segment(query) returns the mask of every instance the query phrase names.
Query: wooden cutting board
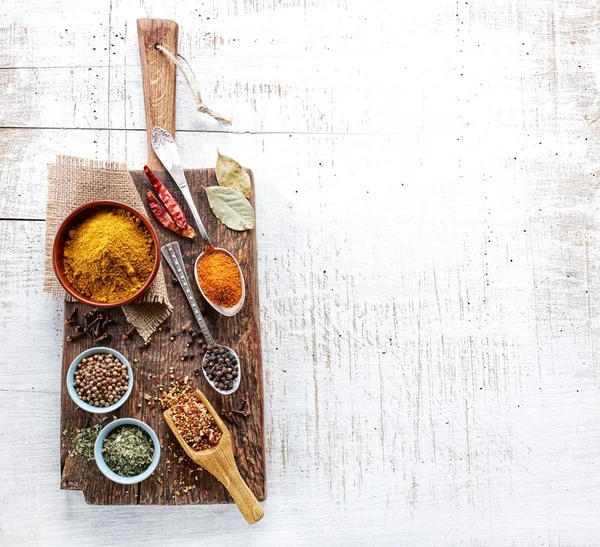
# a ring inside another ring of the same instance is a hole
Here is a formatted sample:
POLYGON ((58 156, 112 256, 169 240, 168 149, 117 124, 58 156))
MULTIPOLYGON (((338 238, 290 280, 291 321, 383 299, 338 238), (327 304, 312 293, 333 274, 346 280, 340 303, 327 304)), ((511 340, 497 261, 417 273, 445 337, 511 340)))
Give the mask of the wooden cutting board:
MULTIPOLYGON (((240 263, 246 283, 246 301, 241 311, 234 317, 223 317, 203 302, 205 318, 216 340, 235 349, 244 368, 240 387, 233 395, 223 396, 212 390, 202 373, 195 375, 194 370, 200 368, 203 354, 197 345, 187 348, 190 336, 181 332, 183 328, 199 331, 180 286, 173 285, 171 271, 163 259, 163 265, 170 300, 174 307, 173 315, 152 338, 150 345, 144 349, 141 337, 136 333, 127 341, 121 337, 129 328, 121 308, 104 310, 116 323, 107 328, 111 336, 106 345, 119 351, 128 359, 134 370, 134 389, 130 399, 113 415, 140 419, 150 425, 158 435, 162 448, 161 458, 155 474, 139 485, 125 486, 112 483, 102 475, 93 461, 89 462, 81 456, 70 457, 71 439, 76 430, 99 422, 99 418, 80 409, 71 401, 66 388, 66 373, 71 362, 79 353, 93 346, 91 338, 87 338, 71 343, 65 340, 73 327, 65 326, 62 362, 61 431, 61 489, 82 490, 88 504, 202 504, 232 502, 224 487, 207 472, 198 470, 180 448, 163 419, 160 407, 153 399, 161 394, 157 386, 169 387, 171 366, 176 376, 189 376, 192 383, 203 391, 218 412, 240 409, 246 397, 249 403, 250 417, 237 416, 238 425, 230 424, 235 458, 241 474, 259 501, 266 498, 264 426, 264 403, 259 314, 256 241, 255 231, 235 232, 227 228, 214 217, 208 205, 203 186, 216 185, 214 169, 196 169, 185 172, 191 191, 207 230, 214 243, 231 251, 240 263), (194 352, 194 360, 181 361, 181 355, 194 352), (149 404, 144 397, 147 393, 152 399, 149 404)), ((193 280, 193 265, 201 249, 201 240, 198 236, 192 240, 178 236, 159 225, 147 211, 157 231, 161 245, 174 240, 180 243, 187 271, 199 303, 202 298, 193 280)), ((131 175, 145 203, 145 193, 151 186, 142 171, 132 171, 131 175)), ((77 308, 80 322, 89 307, 76 303, 66 302, 64 309, 65 319, 77 308)), ((179 198, 175 184, 166 172, 156 172, 175 196, 179 198)), ((182 203, 188 219, 192 218, 187 206, 182 203)))

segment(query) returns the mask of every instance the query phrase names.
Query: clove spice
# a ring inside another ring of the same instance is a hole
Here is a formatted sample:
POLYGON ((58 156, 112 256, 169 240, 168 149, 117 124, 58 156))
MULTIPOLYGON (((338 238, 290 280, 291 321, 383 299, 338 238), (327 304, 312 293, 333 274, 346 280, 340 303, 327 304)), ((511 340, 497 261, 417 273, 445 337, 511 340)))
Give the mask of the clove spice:
POLYGON ((107 339, 111 336, 107 333, 104 333, 102 334, 93 340, 93 341, 95 344, 103 341, 106 339, 107 339))
POLYGON ((76 325, 76 320, 78 311, 78 307, 75 307, 72 311, 68 318, 65 320, 65 324, 68 325, 76 325))
POLYGON ((84 337, 86 333, 82 332, 76 332, 75 334, 69 335, 67 336, 66 340, 71 343, 76 341, 84 337))
POLYGON ((113 319, 99 312, 98 308, 94 308, 85 313, 83 324, 77 324, 77 315, 78 309, 76 306, 65 321, 65 324, 72 326, 74 333, 67 336, 65 341, 73 343, 83 338, 86 334, 90 336, 95 344, 110 337, 106 330, 109 325, 114 324, 113 319))
POLYGON ((136 329, 136 327, 131 327, 127 332, 122 334, 122 339, 125 340, 129 339, 136 329))
POLYGON ((219 414, 231 424, 237 427, 240 423, 239 418, 247 418, 251 415, 249 407, 248 397, 246 395, 243 399, 243 405, 238 409, 226 410, 222 409, 219 414))

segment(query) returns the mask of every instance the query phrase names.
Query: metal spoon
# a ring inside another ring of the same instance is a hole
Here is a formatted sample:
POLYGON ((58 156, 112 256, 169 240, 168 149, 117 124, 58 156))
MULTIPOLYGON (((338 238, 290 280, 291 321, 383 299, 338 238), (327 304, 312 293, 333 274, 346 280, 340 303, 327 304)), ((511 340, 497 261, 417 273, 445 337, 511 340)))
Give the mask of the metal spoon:
POLYGON ((204 356, 202 363, 202 369, 205 377, 211 386, 220 394, 227 395, 234 393, 239 387, 242 373, 240 360, 235 351, 229 347, 217 344, 211 334, 199 308, 195 298, 186 272, 180 247, 178 242, 173 242, 165 245, 161 248, 161 252, 177 278, 179 283, 182 288, 207 344, 207 351, 204 356), (208 375, 204 367, 211 349, 225 350, 228 353, 224 354, 229 357, 233 363, 238 362, 238 375, 234 380, 233 388, 225 390, 216 387, 213 381, 208 378, 208 375))
MULTIPOLYGON (((234 261, 238 269, 241 278, 242 288, 242 295, 238 303, 231 307, 227 308, 216 304, 207 298, 199 282, 196 273, 195 276, 199 289, 206 300, 213 308, 223 315, 228 316, 232 316, 238 313, 242 306, 245 300, 245 281, 239 264, 233 255, 225 249, 221 248, 217 248, 212 245, 205 229, 193 200, 183 169, 177 146, 172 136, 167 131, 160 127, 155 126, 152 131, 151 139, 153 149, 156 154, 176 183, 180 189, 191 211, 205 245, 210 245, 217 250, 227 253, 234 261)), ((199 262, 204 253, 203 251, 198 257, 195 263, 196 270, 199 262)))

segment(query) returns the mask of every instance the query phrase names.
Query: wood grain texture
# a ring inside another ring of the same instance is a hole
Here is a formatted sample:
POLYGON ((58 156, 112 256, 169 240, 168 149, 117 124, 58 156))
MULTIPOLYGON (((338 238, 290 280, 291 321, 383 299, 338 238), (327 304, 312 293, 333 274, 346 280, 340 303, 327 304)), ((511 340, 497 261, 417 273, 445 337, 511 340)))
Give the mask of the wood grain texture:
MULTIPOLYGON (((217 184, 214 169, 186 171, 186 177, 200 214, 213 241, 231 252, 240 263, 246 283, 246 300, 241 311, 232 318, 223 317, 207 305, 203 305, 205 319, 216 341, 233 347, 238 354, 243 371, 241 387, 231 396, 222 396, 212 389, 202 373, 194 374, 194 370, 199 368, 204 354, 197 344, 189 348, 190 336, 181 332, 183 328, 199 331, 181 288, 167 282, 169 295, 175 311, 162 330, 155 333, 149 347, 144 348, 142 339, 135 334, 130 340, 122 340, 121 335, 130 328, 121 309, 105 311, 117 323, 109 329, 113 337, 107 344, 127 357, 134 370, 134 391, 125 404, 113 414, 119 417, 132 417, 142 420, 152 427, 158 436, 164 451, 154 476, 138 485, 126 486, 115 484, 105 478, 93 463, 81 457, 67 457, 72 447, 70 440, 76 430, 98 422, 97 417, 81 411, 68 396, 65 379, 69 365, 78 354, 92 346, 88 337, 69 344, 66 339, 72 330, 65 326, 62 361, 61 431, 62 447, 61 454, 61 488, 83 490, 87 504, 199 504, 231 502, 230 497, 223 486, 207 472, 198 472, 177 444, 162 416, 160 405, 152 401, 161 394, 157 386, 169 387, 171 366, 176 377, 190 376, 191 382, 202 390, 218 412, 242 408, 244 398, 249 400, 251 415, 230 427, 236 461, 242 475, 258 499, 262 501, 266 496, 263 377, 258 308, 258 286, 255 231, 233 232, 220 223, 210 210, 203 187, 217 184), (182 361, 181 356, 194 352, 194 359, 182 361), (152 398, 149 404, 145 399, 146 394, 152 398)), ((195 259, 203 249, 201 240, 180 238, 153 220, 161 244, 175 240, 179 241, 186 264, 189 278, 193 282, 195 259)), ((131 175, 142 196, 151 187, 143 171, 132 171, 131 175)), ((87 307, 77 303, 66 302, 63 316, 68 317, 74 308, 78 308, 80 322, 87 307)), ((166 172, 156 171, 157 175, 176 193, 176 185, 166 172)), ((166 277, 171 280, 170 271, 165 263, 166 277)), ((185 214, 191 219, 190 210, 184 205, 185 214)))
POLYGON ((169 61, 163 53, 154 48, 157 43, 169 50, 173 55, 177 56, 179 28, 176 22, 163 19, 146 18, 137 20, 138 37, 142 75, 142 87, 144 96, 145 116, 147 132, 147 145, 148 155, 147 164, 152 169, 162 169, 162 164, 154 152, 151 141, 151 131, 154 126, 160 126, 174 136, 176 116, 175 106, 176 88, 176 66, 169 61))
POLYGON ((338 0, 240 0, 193 3, 162 0, 114 0, 93 5, 66 0, 32 4, 6 0, 0 28, 0 84, 4 100, 0 106, 0 220, 0 244, 1 442, 30 450, 0 450, 0 468, 8 479, 0 482, 0 541, 10 546, 194 544, 221 545, 430 545, 587 547, 598 545, 600 496, 598 406, 599 275, 598 176, 600 162, 598 8, 591 0, 489 0, 409 2, 338 0), (166 16, 180 23, 180 51, 193 62, 207 103, 235 120, 227 131, 196 113, 185 91, 177 95, 177 139, 186 168, 214 166, 217 148, 255 170, 257 189, 259 293, 265 379, 265 429, 269 492, 263 521, 248 528, 234 506, 87 507, 80 493, 59 491, 59 405, 62 310, 41 293, 46 165, 55 153, 71 152, 97 158, 127 161, 131 169, 141 169, 147 155, 135 19, 166 16))

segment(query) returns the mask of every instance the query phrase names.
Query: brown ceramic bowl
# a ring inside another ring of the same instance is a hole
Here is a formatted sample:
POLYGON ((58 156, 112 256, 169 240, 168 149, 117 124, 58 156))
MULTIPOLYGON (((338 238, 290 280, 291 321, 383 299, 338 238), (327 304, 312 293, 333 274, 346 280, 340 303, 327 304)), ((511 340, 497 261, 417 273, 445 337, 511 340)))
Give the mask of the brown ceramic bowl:
POLYGON ((53 247, 53 266, 56 276, 63 287, 72 297, 81 302, 99 308, 109 308, 121 306, 132 302, 141 296, 149 287, 155 278, 160 265, 159 241, 155 230, 149 220, 137 210, 126 204, 114 201, 104 200, 89 202, 74 209, 62 222, 55 237, 53 247), (154 242, 154 265, 149 277, 140 289, 133 295, 123 300, 109 303, 103 302, 97 302, 83 295, 73 287, 66 276, 63 259, 65 242, 71 228, 99 210, 99 209, 112 208, 124 209, 140 219, 151 235, 154 242))

